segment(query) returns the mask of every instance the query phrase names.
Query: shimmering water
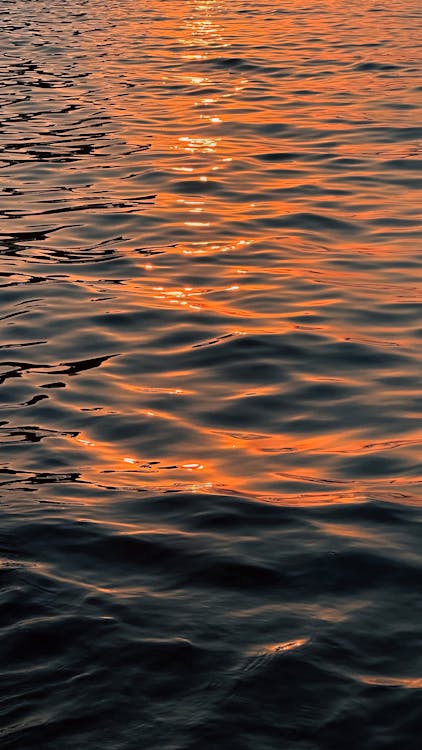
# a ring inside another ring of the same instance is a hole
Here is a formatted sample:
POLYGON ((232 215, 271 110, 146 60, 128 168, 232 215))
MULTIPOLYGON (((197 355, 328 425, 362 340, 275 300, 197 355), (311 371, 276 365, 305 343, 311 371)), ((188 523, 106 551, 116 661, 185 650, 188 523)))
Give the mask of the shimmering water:
POLYGON ((0 537, 1 733, 3 748, 114 750, 417 750, 420 740, 421 659, 420 555, 422 318, 421 191, 422 140, 421 11, 420 0, 307 0, 183 0, 38 0, 1 2, 0 117, 0 353, 1 533, 0 537))

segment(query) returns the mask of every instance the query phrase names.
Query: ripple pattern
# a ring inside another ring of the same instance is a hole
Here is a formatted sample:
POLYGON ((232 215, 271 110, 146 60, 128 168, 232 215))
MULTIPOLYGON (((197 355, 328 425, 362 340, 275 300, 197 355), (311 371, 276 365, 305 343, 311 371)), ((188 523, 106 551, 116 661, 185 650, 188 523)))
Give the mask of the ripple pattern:
POLYGON ((0 498, 2 518, 0 541, 2 676, 7 689, 0 703, 1 737, 6 749, 152 750, 338 750, 417 750, 420 731, 420 604, 415 594, 421 581, 420 516, 422 473, 421 173, 422 159, 421 6, 417 0, 310 1, 139 0, 6 0, 1 4, 2 52, 0 63, 0 498))

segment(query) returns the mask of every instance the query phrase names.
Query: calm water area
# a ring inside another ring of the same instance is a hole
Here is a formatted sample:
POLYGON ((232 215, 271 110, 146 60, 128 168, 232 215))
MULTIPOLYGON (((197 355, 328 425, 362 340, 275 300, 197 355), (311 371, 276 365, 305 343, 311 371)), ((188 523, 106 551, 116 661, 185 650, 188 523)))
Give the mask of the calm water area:
POLYGON ((10 750, 419 750, 422 731, 422 550, 420 529, 422 497, 422 4, 417 0, 70 0, 3 0, 0 5, 0 638, 0 746, 10 750))

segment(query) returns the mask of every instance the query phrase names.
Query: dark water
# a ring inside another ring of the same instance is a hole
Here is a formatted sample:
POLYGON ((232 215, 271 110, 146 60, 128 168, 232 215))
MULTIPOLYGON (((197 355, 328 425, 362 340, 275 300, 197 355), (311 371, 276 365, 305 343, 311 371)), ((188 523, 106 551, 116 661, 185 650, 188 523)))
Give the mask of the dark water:
POLYGON ((10 750, 415 750, 420 747, 422 672, 421 654, 422 324, 421 186, 422 145, 421 6, 419 0, 362 1, 134 0, 5 0, 1 3, 0 114, 0 368, 1 518, 0 547, 1 747, 10 750))

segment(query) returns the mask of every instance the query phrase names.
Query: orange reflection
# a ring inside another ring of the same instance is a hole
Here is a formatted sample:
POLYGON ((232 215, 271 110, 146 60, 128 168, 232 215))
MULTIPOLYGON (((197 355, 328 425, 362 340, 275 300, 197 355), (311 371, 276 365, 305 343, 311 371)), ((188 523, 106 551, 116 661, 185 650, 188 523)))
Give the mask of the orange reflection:
MULTIPOLYGON (((101 381, 74 377, 54 398, 79 436, 63 436, 52 451, 76 450, 86 481, 118 487, 188 488, 192 491, 238 491, 271 502, 354 502, 386 497, 416 503, 421 484, 420 455, 422 441, 420 402, 416 381, 420 366, 420 326, 414 309, 420 302, 422 271, 416 228, 414 174, 421 147, 414 134, 420 118, 412 76, 413 30, 402 21, 400 71, 376 70, 389 62, 382 33, 364 12, 347 30, 333 27, 329 14, 312 15, 312 31, 302 28, 302 16, 283 14, 283 22, 255 13, 254 22, 222 0, 191 0, 182 3, 168 2, 147 33, 166 42, 158 53, 146 43, 146 55, 140 55, 139 38, 144 31, 135 2, 124 42, 111 41, 110 70, 95 75, 100 98, 125 143, 145 147, 125 172, 119 158, 112 171, 98 165, 99 191, 125 194, 124 215, 114 204, 107 241, 111 249, 97 275, 84 265, 91 249, 69 233, 68 244, 78 249, 80 261, 68 277, 78 291, 71 310, 88 340, 101 337, 118 356, 101 367, 101 381), (377 47, 377 61, 363 59, 362 39, 377 47), (91 328, 85 330, 87 304, 92 312, 91 328), (91 421, 80 416, 87 407, 95 411, 91 421)), ((34 264, 47 262, 44 246, 26 251, 34 264)), ((71 335, 59 332, 58 363, 71 335)), ((60 319, 62 300, 50 301, 50 314, 60 319)), ((41 389, 47 377, 35 365, 33 375, 41 389)), ((74 171, 75 196, 85 178, 74 171)), ((31 218, 31 231, 44 224, 45 218, 31 218)), ((54 414, 47 414, 46 425, 54 428, 54 414)), ((336 14, 336 2, 326 4, 336 14)))
POLYGON ((359 675, 355 677, 366 684, 374 686, 397 687, 408 689, 422 689, 422 678, 387 677, 363 675, 359 675))

